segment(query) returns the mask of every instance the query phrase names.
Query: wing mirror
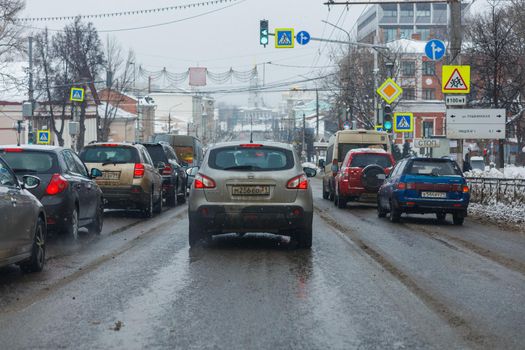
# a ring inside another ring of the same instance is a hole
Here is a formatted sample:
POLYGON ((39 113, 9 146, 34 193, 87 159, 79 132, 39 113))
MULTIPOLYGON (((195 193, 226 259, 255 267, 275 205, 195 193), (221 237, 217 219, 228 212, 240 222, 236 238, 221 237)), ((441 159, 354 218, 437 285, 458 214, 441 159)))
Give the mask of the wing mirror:
POLYGON ((90 172, 90 177, 93 178, 101 177, 103 176, 102 171, 97 168, 92 168, 90 172))
POLYGON ((41 181, 38 177, 30 175, 24 175, 22 178, 22 187, 25 189, 29 190, 37 188, 40 185, 41 181))
POLYGON ((186 174, 191 177, 191 176, 195 176, 196 172, 198 171, 199 167, 195 166, 196 167, 190 167, 186 169, 186 174))
POLYGON ((315 177, 317 173, 316 169, 310 168, 308 167, 304 167, 303 170, 305 173, 307 177, 315 177))

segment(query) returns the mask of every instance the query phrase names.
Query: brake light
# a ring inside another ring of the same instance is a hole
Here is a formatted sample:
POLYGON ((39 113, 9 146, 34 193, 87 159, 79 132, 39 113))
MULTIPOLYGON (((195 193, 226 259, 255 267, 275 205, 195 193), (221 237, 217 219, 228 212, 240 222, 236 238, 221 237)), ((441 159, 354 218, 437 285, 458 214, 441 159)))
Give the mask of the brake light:
POLYGON ((240 147, 245 148, 259 148, 264 146, 261 144, 255 144, 251 143, 249 144, 240 144, 240 147))
POLYGON ((23 152, 23 149, 21 148, 7 148, 2 150, 7 153, 23 152))
POLYGON ((396 189, 401 190, 405 190, 406 188, 406 183, 400 182, 396 185, 396 189))
POLYGON ((463 193, 468 193, 469 191, 469 187, 467 185, 463 185, 463 193))
POLYGON ((145 173, 145 169, 144 164, 138 163, 136 163, 134 167, 134 178, 141 178, 143 177, 145 173))
POLYGON ((46 194, 49 195, 55 195, 60 193, 66 190, 68 186, 68 181, 58 173, 54 173, 46 189, 46 194))
POLYGON ((306 176, 307 175, 302 174, 289 180, 287 184, 287 188, 290 189, 300 189, 305 190, 303 189, 308 189, 308 180, 306 176))
POLYGON ((194 183, 194 187, 198 189, 215 188, 216 184, 214 180, 200 173, 199 173, 195 176, 194 183))
POLYGON ((107 147, 116 147, 120 145, 116 144, 112 144, 106 143, 108 144, 103 144, 100 146, 107 147))
POLYGON ((166 165, 163 170, 162 173, 162 175, 171 175, 171 174, 173 170, 174 169, 170 166, 172 165, 166 165))

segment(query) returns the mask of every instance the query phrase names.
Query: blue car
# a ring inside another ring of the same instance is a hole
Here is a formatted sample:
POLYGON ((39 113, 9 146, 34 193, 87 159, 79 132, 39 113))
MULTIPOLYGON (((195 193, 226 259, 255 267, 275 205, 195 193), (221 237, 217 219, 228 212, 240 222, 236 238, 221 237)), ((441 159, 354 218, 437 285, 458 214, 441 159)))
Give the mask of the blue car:
POLYGON ((462 225, 467 214, 467 209, 470 199, 469 188, 460 168, 455 161, 443 158, 408 158, 398 162, 379 190, 378 195, 378 217, 385 217, 389 212, 391 222, 399 222, 402 213, 415 213, 420 214, 435 213, 438 221, 443 222, 448 214, 452 214, 454 225, 462 225))

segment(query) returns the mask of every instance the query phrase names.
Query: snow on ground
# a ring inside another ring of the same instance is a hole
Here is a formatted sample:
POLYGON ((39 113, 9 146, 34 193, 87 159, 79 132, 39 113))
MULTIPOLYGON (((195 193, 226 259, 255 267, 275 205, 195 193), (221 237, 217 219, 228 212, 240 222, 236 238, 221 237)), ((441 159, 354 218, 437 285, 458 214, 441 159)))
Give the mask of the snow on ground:
POLYGON ((508 178, 525 179, 525 167, 518 167, 514 165, 509 165, 504 167, 504 172, 501 171, 495 168, 487 169, 483 171, 476 169, 466 172, 465 175, 466 177, 489 178, 508 178))
POLYGON ((520 204, 514 206, 503 203, 482 204, 476 203, 470 203, 468 209, 469 215, 485 220, 505 225, 520 226, 525 222, 525 206, 520 204))

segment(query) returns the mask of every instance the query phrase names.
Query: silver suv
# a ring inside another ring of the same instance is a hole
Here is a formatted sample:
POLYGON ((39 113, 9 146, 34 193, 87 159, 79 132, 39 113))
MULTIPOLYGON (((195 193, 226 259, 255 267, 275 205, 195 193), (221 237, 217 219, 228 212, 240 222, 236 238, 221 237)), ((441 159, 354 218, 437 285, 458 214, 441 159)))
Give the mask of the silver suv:
POLYGON ((189 244, 193 247, 198 241, 215 235, 229 233, 265 232, 290 236, 297 240, 299 247, 310 248, 312 244, 312 231, 313 203, 311 187, 307 178, 317 175, 315 169, 303 168, 296 154, 290 145, 275 142, 249 143, 230 142, 212 145, 206 153, 202 166, 195 177, 190 191, 189 204, 189 244))

